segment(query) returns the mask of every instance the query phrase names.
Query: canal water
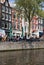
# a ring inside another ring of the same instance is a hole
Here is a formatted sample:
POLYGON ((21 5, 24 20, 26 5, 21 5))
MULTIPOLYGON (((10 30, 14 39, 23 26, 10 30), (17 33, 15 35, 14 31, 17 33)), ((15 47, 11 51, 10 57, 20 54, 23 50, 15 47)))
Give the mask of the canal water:
POLYGON ((44 49, 39 49, 35 50, 28 50, 16 51, 3 52, 0 52, 0 65, 44 65, 44 49))

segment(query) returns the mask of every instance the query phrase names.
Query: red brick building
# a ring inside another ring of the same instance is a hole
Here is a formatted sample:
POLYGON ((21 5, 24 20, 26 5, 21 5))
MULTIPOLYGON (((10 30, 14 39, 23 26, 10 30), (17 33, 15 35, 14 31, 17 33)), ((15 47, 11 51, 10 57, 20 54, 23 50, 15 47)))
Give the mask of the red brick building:
POLYGON ((12 33, 18 34, 16 33, 20 34, 22 31, 22 21, 20 15, 18 17, 19 11, 14 8, 12 8, 12 27, 14 32, 12 33))
POLYGON ((34 33, 38 35, 38 34, 41 35, 43 34, 43 19, 37 16, 34 16, 31 22, 31 33, 34 33))

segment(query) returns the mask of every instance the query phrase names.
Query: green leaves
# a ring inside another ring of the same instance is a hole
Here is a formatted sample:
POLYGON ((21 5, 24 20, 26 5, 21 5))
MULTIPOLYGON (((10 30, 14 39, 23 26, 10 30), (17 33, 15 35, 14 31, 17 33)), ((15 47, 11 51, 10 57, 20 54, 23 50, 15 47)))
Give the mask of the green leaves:
MULTIPOLYGON (((43 1, 44 3, 44 0, 15 0, 16 4, 19 9, 20 11, 20 9, 24 11, 24 13, 23 13, 26 18, 27 16, 29 23, 30 23, 33 17, 33 16, 37 14, 39 16, 44 17, 44 13, 43 15, 44 11, 41 10, 41 6, 40 5, 43 1)), ((29 24, 29 26, 30 26, 30 25, 29 24)))
POLYGON ((40 3, 43 2, 44 0, 15 0, 16 4, 17 4, 17 6, 19 9, 24 9, 24 13, 26 13, 25 15, 29 18, 31 16, 31 17, 35 15, 35 13, 38 13, 38 9, 40 9, 40 3), (28 13, 28 14, 27 14, 28 13))

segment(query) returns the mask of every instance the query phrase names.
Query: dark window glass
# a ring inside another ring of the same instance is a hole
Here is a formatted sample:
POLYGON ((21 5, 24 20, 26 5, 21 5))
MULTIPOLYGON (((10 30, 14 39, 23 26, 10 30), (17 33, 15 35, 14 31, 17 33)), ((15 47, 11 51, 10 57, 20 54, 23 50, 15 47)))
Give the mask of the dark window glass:
POLYGON ((2 12, 5 12, 5 6, 2 6, 2 12))

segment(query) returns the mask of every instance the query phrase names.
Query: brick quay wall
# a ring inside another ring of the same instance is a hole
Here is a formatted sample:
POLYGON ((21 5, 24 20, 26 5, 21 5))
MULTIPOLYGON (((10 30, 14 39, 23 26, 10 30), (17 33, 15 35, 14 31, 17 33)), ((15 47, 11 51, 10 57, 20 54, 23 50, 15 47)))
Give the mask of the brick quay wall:
POLYGON ((26 42, 22 41, 23 42, 19 41, 21 42, 0 42, 0 51, 4 51, 17 50, 23 50, 27 49, 25 50, 30 49, 40 49, 40 48, 44 49, 44 41, 40 41, 32 42, 28 42, 24 41, 26 42))

